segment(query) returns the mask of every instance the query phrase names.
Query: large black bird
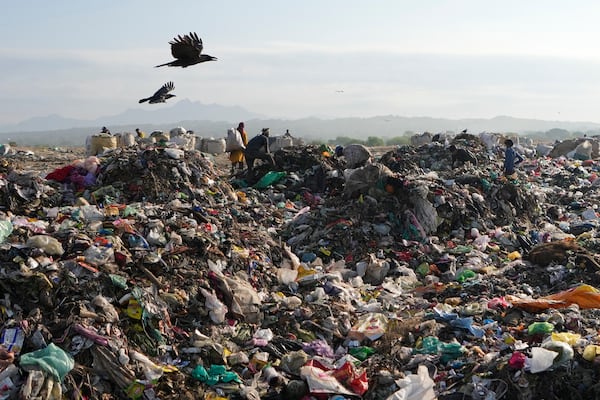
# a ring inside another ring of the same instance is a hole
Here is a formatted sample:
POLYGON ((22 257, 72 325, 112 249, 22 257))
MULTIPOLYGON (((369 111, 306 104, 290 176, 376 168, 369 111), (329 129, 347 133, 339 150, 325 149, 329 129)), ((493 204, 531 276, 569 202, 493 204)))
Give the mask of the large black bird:
POLYGON ((208 61, 216 61, 218 58, 205 54, 201 54, 203 49, 203 43, 196 33, 191 33, 187 35, 182 36, 180 35, 169 42, 171 46, 171 54, 177 60, 155 66, 158 67, 164 66, 177 67, 181 67, 185 68, 189 66, 208 61))
POLYGON ((176 95, 168 93, 174 89, 174 85, 172 81, 166 83, 150 97, 144 98, 139 100, 139 103, 143 103, 147 101, 151 104, 159 103, 163 103, 170 98, 174 97, 176 95))

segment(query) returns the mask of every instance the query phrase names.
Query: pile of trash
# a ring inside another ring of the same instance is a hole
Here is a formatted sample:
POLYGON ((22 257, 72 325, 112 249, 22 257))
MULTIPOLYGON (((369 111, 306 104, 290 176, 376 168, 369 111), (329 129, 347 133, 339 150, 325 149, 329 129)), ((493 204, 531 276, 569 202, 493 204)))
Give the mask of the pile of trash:
POLYGON ((275 152, 276 168, 259 165, 254 180, 220 171, 212 156, 167 140, 111 149, 98 156, 72 160, 43 173, 12 168, 0 171, 0 399, 337 399, 482 399, 595 398, 600 391, 597 366, 600 359, 600 262, 599 258, 598 161, 564 155, 527 158, 513 178, 501 176, 502 150, 481 136, 465 134, 394 149, 350 169, 345 155, 327 146, 288 146, 275 152))

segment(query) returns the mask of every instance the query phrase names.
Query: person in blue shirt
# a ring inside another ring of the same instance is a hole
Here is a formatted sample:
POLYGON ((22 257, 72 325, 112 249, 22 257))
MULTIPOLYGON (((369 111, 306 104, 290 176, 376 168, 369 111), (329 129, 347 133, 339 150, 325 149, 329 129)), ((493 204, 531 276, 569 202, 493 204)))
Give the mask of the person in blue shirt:
POLYGON ((513 175, 515 172, 515 166, 519 164, 524 160, 522 156, 516 152, 513 147, 514 143, 511 139, 506 139, 504 143, 506 147, 505 153, 504 166, 504 175, 507 176, 513 175))

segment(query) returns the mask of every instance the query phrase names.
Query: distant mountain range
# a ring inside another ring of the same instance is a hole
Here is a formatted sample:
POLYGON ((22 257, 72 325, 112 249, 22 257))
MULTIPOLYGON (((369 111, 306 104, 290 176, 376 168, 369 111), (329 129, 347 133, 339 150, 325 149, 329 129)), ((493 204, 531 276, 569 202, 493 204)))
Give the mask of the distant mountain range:
POLYGON ((236 106, 223 106, 215 104, 205 104, 184 99, 167 108, 141 109, 129 109, 117 115, 100 117, 93 120, 86 120, 67 118, 55 114, 43 117, 34 117, 13 125, 0 125, 0 132, 27 132, 60 130, 72 128, 114 126, 144 124, 161 124, 167 122, 188 120, 192 119, 197 120, 226 121, 230 120, 232 116, 237 116, 233 119, 245 120, 263 117, 259 114, 250 112, 236 106))
POLYGON ((269 127, 273 135, 283 134, 287 129, 295 136, 310 140, 324 141, 342 136, 363 139, 372 136, 387 138, 428 131, 434 133, 451 131, 459 132, 467 128, 469 133, 489 132, 516 133, 522 135, 539 134, 552 130, 564 130, 569 132, 596 133, 600 132, 600 124, 593 122, 549 121, 501 116, 489 119, 449 119, 425 117, 406 117, 390 115, 365 118, 307 118, 291 120, 275 119, 237 107, 200 103, 184 99, 167 108, 157 108, 152 110, 130 109, 113 116, 100 117, 94 120, 84 120, 68 118, 57 115, 30 118, 17 124, 0 126, 0 142, 15 141, 19 144, 28 145, 82 145, 85 141, 85 137, 98 132, 102 126, 106 126, 114 133, 127 131, 132 132, 137 127, 147 132, 158 130, 167 131, 176 126, 183 126, 189 130, 193 130, 199 137, 224 137, 228 127, 236 126, 239 121, 245 121, 247 130, 250 136, 258 134, 263 127, 269 127))

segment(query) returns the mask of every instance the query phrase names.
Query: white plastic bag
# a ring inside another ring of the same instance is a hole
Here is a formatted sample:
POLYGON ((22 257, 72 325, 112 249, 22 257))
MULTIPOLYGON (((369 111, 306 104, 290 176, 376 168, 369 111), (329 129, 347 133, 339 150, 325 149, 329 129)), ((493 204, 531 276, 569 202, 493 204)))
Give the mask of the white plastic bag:
POLYGON ((228 310, 226 306, 219 300, 215 294, 203 288, 200 288, 201 293, 205 298, 205 306, 209 311, 209 315, 211 319, 214 323, 219 324, 223 323, 225 319, 225 316, 228 310))
POLYGON ((417 372, 417 374, 409 374, 404 378, 397 380, 396 384, 402 388, 387 398, 386 400, 435 400, 437 397, 433 388, 434 383, 428 373, 427 367, 424 365, 419 365, 417 372))
POLYGON ((245 149, 245 147, 240 133, 237 129, 229 128, 227 134, 226 143, 226 147, 225 151, 228 152, 245 149))

